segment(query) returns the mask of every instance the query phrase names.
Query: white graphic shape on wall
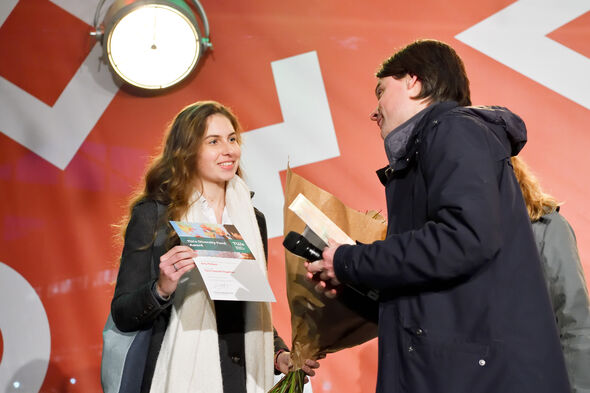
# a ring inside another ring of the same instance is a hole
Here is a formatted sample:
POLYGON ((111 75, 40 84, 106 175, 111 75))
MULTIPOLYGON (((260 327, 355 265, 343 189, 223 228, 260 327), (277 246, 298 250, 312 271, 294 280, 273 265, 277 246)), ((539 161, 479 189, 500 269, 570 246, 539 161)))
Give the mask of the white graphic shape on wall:
POLYGON ((288 163, 292 168, 336 157, 340 155, 333 123, 316 52, 312 51, 307 53, 272 62, 271 65, 284 122, 257 129, 244 133, 242 151, 242 165, 248 185, 255 192, 254 203, 265 214, 267 221, 269 238, 281 236, 283 231, 283 207, 284 199, 279 172, 286 169, 288 163))
MULTIPOLYGON (((279 172, 286 169, 288 162, 292 168, 339 156, 337 140, 316 52, 311 52, 275 61, 271 65, 284 122, 253 130, 244 134, 243 165, 250 186, 256 193, 255 202, 267 217, 269 237, 282 236, 283 216, 283 195, 279 172)), ((43 102, 0 76, 0 131, 40 156, 60 169, 66 168, 118 90, 106 65, 99 63, 102 52, 100 45, 96 44, 52 107, 43 102)), ((53 3, 91 25, 94 8, 75 0, 52 0, 53 3)), ((0 3, 0 27, 19 1, 6 0, 0 3)))
POLYGON ((579 53, 547 37, 546 35, 589 11, 590 11, 590 0, 519 0, 459 34, 455 38, 505 65, 590 110, 590 59, 579 53), (564 78, 564 73, 571 76, 564 78))
POLYGON ((0 261, 0 309, 2 313, 0 320, 0 330, 3 342, 3 351, 0 364, 0 391, 7 391, 38 392, 44 381, 49 362, 51 337, 48 319, 43 305, 34 288, 16 271, 0 261))
MULTIPOLYGON (((97 42, 53 106, 48 105, 0 76, 0 131, 57 167, 64 170, 116 94, 118 89, 107 66, 99 63, 102 52, 101 46, 97 42)), ((78 17, 83 17, 79 0, 62 0, 53 2, 78 17)), ((0 27, 18 2, 13 0, 2 0, 0 8, 0 27)), ((92 6, 88 3, 84 3, 88 9, 84 22, 91 24, 92 6)))

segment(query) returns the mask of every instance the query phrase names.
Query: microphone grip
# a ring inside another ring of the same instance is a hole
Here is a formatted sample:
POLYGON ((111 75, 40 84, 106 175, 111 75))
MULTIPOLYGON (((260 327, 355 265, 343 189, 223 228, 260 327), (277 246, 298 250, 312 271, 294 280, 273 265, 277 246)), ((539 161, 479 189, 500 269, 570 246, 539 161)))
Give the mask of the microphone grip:
MULTIPOLYGON (((292 253, 301 257, 309 261, 314 261, 322 259, 322 250, 319 249, 311 243, 303 236, 291 230, 285 237, 283 242, 283 246, 292 253)), ((358 287, 348 284, 344 284, 359 295, 365 296, 374 301, 379 300, 379 292, 375 290, 358 287)))
POLYGON ((307 251, 308 251, 308 255, 306 256, 311 257, 311 258, 307 260, 313 261, 322 259, 322 255, 321 251, 320 251, 314 247, 310 247, 307 251))

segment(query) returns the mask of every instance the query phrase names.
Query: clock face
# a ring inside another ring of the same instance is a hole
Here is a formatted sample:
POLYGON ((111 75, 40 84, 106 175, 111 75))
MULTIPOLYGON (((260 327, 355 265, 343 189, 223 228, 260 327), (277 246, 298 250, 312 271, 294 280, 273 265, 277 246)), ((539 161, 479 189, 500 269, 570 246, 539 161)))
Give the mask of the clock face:
POLYGON ((115 72, 127 82, 140 87, 150 89, 164 88, 180 81, 190 73, 198 60, 200 48, 199 43, 199 36, 193 24, 187 17, 177 10, 166 5, 151 4, 134 9, 118 21, 107 38, 107 53, 111 64, 115 72))

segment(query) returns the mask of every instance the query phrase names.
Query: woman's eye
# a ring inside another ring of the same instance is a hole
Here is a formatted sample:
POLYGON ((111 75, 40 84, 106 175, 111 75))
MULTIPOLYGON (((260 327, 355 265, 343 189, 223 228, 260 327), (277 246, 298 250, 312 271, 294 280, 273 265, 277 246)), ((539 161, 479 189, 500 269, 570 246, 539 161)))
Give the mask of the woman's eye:
POLYGON ((238 139, 234 136, 235 137, 231 137, 229 138, 230 142, 236 142, 237 140, 238 139))
POLYGON ((215 139, 210 139, 208 143, 212 145, 217 144, 217 140, 215 139))

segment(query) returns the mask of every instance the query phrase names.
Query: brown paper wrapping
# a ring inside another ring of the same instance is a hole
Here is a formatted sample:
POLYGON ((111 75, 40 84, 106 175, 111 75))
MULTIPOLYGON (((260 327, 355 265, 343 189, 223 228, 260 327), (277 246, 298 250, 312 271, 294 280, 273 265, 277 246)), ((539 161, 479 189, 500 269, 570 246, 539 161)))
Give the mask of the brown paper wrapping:
MULTIPOLYGON (((313 283, 305 279, 306 271, 301 258, 285 250, 287 285, 287 295, 291 313, 291 321, 293 342, 291 356, 295 370, 301 367, 305 359, 316 359, 326 354, 363 343, 377 336, 377 325, 361 316, 338 300, 338 297, 330 299, 314 290, 313 283)), ((324 213, 331 220, 354 240, 366 243, 384 239, 386 234, 386 224, 384 219, 375 212, 363 214, 346 206, 334 196, 294 173, 288 167, 287 171, 284 214, 284 234, 294 231, 302 234, 306 224, 288 208, 297 195, 301 193, 324 213)))

